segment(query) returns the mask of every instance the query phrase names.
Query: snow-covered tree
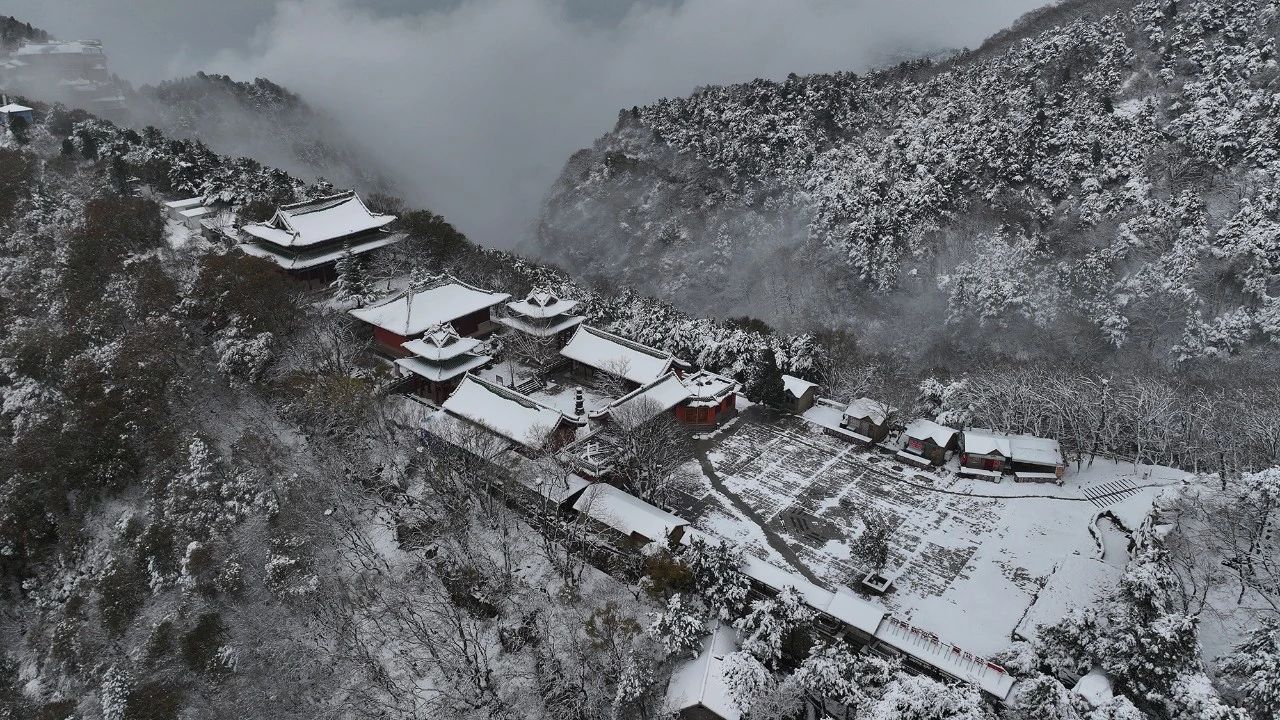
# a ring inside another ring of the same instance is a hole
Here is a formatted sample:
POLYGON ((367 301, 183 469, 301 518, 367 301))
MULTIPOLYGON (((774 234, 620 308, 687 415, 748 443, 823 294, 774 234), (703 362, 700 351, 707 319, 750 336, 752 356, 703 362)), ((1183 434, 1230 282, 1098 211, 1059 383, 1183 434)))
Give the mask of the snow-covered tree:
POLYGON ((734 622, 735 628, 739 631, 742 649, 770 667, 774 667, 783 655, 784 646, 796 633, 805 631, 815 618, 814 614, 794 587, 786 586, 775 598, 753 602, 748 613, 734 622))
POLYGON ((651 623, 647 629, 648 634, 660 642, 668 654, 697 654, 697 650, 708 631, 706 620, 706 610, 697 599, 691 600, 680 594, 675 594, 670 598, 662 611, 650 615, 651 623))
POLYGON ((710 543, 700 537, 694 539, 681 556, 694 575, 694 587, 710 608, 714 616, 725 622, 737 616, 744 610, 750 588, 749 581, 741 571, 742 561, 742 550, 725 542, 710 543))
POLYGON ((363 306, 376 296, 368 270, 366 258, 361 254, 354 254, 347 250, 338 260, 335 265, 337 277, 333 284, 335 300, 352 302, 358 307, 363 306))
POLYGON ((898 664, 872 655, 855 653, 847 643, 835 641, 820 644, 807 655, 793 675, 794 679, 804 691, 822 702, 833 702, 853 710, 863 709, 880 696, 901 672, 898 664))
POLYGON ((1232 679, 1248 701, 1249 706, 1258 718, 1280 715, 1280 621, 1265 618, 1262 625, 1251 632, 1247 639, 1234 649, 1232 653, 1224 658, 1221 664, 1221 671, 1232 679))
POLYGON ((994 714, 977 689, 971 685, 949 685, 921 676, 902 675, 887 687, 881 696, 862 716, 867 720, 993 720, 994 714))

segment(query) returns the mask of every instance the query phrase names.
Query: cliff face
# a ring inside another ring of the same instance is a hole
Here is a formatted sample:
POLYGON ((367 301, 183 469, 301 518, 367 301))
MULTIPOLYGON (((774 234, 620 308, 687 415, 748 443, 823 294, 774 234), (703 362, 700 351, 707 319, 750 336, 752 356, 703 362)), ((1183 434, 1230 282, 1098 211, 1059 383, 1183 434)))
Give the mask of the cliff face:
POLYGON ((1134 347, 1175 359, 1231 354, 1280 338, 1280 306, 1274 298, 1279 248, 1275 183, 1280 108, 1271 85, 1277 75, 1275 3, 1256 1, 1151 2, 1070 3, 1029 17, 980 48, 939 64, 924 61, 866 75, 839 73, 717 87, 623 112, 615 129, 572 157, 548 197, 535 245, 541 256, 664 296, 694 311, 754 314, 783 325, 845 325, 878 342, 924 348, 961 337, 995 338, 1031 352, 1063 334, 1088 347, 1134 347))

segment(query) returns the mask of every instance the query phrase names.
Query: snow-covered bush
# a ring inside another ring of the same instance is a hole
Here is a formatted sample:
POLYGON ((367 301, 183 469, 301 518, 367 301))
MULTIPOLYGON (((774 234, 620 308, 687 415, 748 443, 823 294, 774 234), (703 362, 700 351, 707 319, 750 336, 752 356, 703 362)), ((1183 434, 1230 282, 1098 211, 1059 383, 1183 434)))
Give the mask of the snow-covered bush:
POLYGON ((218 366, 221 371, 230 377, 241 379, 251 383, 257 382, 274 359, 274 336, 268 332, 252 333, 243 321, 236 320, 220 331, 214 341, 213 346, 218 356, 218 366))

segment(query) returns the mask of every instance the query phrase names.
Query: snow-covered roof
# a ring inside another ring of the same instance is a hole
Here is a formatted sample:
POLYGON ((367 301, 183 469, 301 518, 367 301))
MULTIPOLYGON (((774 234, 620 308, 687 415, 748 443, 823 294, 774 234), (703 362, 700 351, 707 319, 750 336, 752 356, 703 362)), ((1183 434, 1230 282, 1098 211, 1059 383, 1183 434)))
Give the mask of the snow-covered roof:
POLYGON ((542 448, 561 422, 567 422, 577 425, 581 422, 513 390, 483 380, 468 374, 441 407, 444 412, 483 427, 505 438, 530 448, 542 448))
POLYGON ((903 433, 906 437, 923 441, 930 439, 940 447, 945 447, 958 431, 953 428, 948 427, 927 419, 918 419, 911 421, 906 427, 903 433))
POLYGON ((684 520, 606 483, 595 483, 586 489, 574 504, 574 509, 626 535, 637 534, 651 541, 666 541, 674 530, 688 524, 684 520))
POLYGON ((462 338, 452 326, 447 324, 437 324, 427 329, 421 338, 402 343, 403 348, 417 356, 430 361, 439 361, 448 360, 469 352, 481 345, 481 341, 474 338, 462 338))
POLYGON ((243 252, 251 256, 267 260, 287 270, 300 270, 314 267, 336 261, 346 254, 359 255, 401 241, 406 237, 402 234, 377 236, 370 240, 323 252, 293 255, 282 252, 270 243, 250 242, 241 243, 238 247, 243 252))
POLYGON ((360 320, 403 336, 417 336, 433 326, 450 322, 508 300, 509 294, 491 292, 480 289, 450 278, 441 278, 422 288, 410 290, 375 305, 351 310, 350 314, 360 320))
POLYGON ((1063 462, 1063 458, 1059 442, 1055 439, 1042 438, 1030 435, 1014 435, 1009 437, 1011 459, 1015 462, 1055 467, 1063 462))
POLYGON ((704 406, 718 405, 726 397, 738 389, 739 384, 730 378, 706 370, 702 370, 696 373, 685 377, 683 382, 689 393, 689 405, 704 406))
POLYGON ((845 586, 838 586, 826 608, 816 608, 840 621, 869 635, 874 635, 887 612, 885 608, 876 603, 863 599, 845 586))
POLYGON ((31 56, 57 54, 91 54, 100 55, 104 53, 99 41, 52 41, 43 43, 33 42, 27 42, 12 52, 13 56, 31 56))
POLYGON ((857 419, 868 418, 876 425, 882 425, 892 409, 883 403, 866 397, 860 397, 848 405, 844 412, 844 416, 857 419))
POLYGON ((733 700, 725 678, 723 665, 725 657, 739 649, 735 631, 727 624, 717 621, 710 635, 702 640, 701 650, 696 658, 683 661, 674 669, 669 682, 663 705, 664 712, 674 714, 698 707, 703 708, 724 720, 740 720, 742 713, 733 700))
POLYGON ((535 324, 522 316, 511 316, 498 318, 498 322, 519 331, 539 337, 553 337, 584 322, 585 318, 581 316, 570 316, 555 317, 555 321, 547 324, 535 324))
POLYGON ((1007 697, 1015 680, 1005 669, 990 660, 971 653, 909 623, 890 615, 881 624, 875 635, 877 640, 959 680, 973 683, 986 692, 1001 700, 1007 697))
POLYGON ((813 583, 800 574, 783 569, 749 554, 744 554, 742 570, 743 574, 777 593, 787 586, 794 587, 812 608, 825 607, 830 604, 832 592, 813 583))
POLYGON ((599 418, 607 415, 620 421, 635 425, 641 424, 673 408, 691 397, 689 389, 674 372, 669 372, 648 385, 643 386, 597 410, 590 413, 593 418, 599 418))
POLYGON ((0 107, 0 113, 10 113, 31 112, 34 110, 29 107, 14 103, 10 103, 0 107))
POLYGON ((433 382, 444 382, 486 365, 492 358, 484 355, 464 354, 446 361, 432 362, 419 357, 409 357, 396 360, 395 364, 415 374, 433 382))
POLYGON ((642 385, 652 383, 670 370, 673 364, 685 365, 670 354, 621 337, 588 325, 582 325, 561 351, 562 356, 608 373, 642 385))
POLYGON ((184 210, 203 205, 204 201, 203 197, 192 197, 183 199, 164 202, 164 206, 169 209, 176 210, 184 210))
POLYGON ((998 453, 1006 458, 1010 456, 1010 439, 1007 435, 990 430, 974 428, 962 432, 964 452, 985 455, 998 453))
POLYGON ((810 390, 819 387, 816 383, 810 382, 794 376, 783 374, 782 378, 785 392, 798 399, 810 390))
POLYGON ((282 206, 278 209, 272 219, 266 223, 247 224, 241 228, 246 233, 261 240, 285 247, 303 247, 327 242, 384 227, 397 219, 394 215, 375 214, 366 207, 354 191, 282 206))
POLYGON ((553 467, 549 473, 545 474, 524 472, 515 474, 520 482, 558 505, 592 484, 590 481, 576 474, 571 473, 567 475, 557 472, 558 468, 553 467))
POLYGON ((569 300, 561 299, 549 290, 534 290, 523 300, 508 303, 507 307, 516 314, 533 318, 544 319, 566 314, 573 311, 580 303, 576 300, 569 300))
POLYGON ((887 611, 878 604, 861 598, 846 587, 838 586, 835 592, 821 587, 799 574, 781 568, 751 555, 744 555, 742 571, 747 577, 778 593, 786 586, 795 587, 808 606, 867 634, 874 634, 887 611))

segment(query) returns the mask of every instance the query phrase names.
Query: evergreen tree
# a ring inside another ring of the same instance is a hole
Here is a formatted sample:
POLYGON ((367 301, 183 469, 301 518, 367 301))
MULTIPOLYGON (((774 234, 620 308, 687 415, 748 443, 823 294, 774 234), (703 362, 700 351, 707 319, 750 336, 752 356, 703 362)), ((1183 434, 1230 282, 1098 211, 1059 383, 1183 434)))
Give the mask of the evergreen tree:
POLYGON ((776 355, 772 347, 765 345, 759 349, 749 370, 744 392, 752 400, 771 407, 782 407, 785 402, 785 389, 782 377, 783 373, 778 366, 776 355))
POLYGON ((709 543, 698 537, 685 552, 683 558, 694 575, 694 586, 710 607, 715 616, 726 621, 741 613, 744 608, 750 587, 746 576, 741 572, 742 552, 740 548, 728 545, 723 539, 717 544, 709 543))
POLYGON ((814 619, 814 614, 794 587, 787 586, 773 599, 753 602, 750 613, 733 623, 742 638, 741 645, 742 649, 770 667, 775 667, 784 654, 784 646, 799 639, 799 635, 805 632, 814 619))
POLYGON ((671 597, 663 611, 649 615, 652 621, 646 632, 660 642, 669 654, 689 654, 696 655, 696 651, 707 632, 706 623, 704 619, 705 611, 696 600, 691 601, 678 593, 671 597))
POLYGON ((1267 619, 1223 661, 1221 669, 1226 675, 1235 679, 1254 713, 1259 718, 1280 716, 1280 620, 1267 619))
POLYGON ((362 306, 373 296, 372 283, 368 276, 366 263, 362 255, 352 254, 348 249, 336 263, 337 278, 333 285, 335 292, 335 298, 342 301, 349 300, 355 302, 357 306, 362 306))

